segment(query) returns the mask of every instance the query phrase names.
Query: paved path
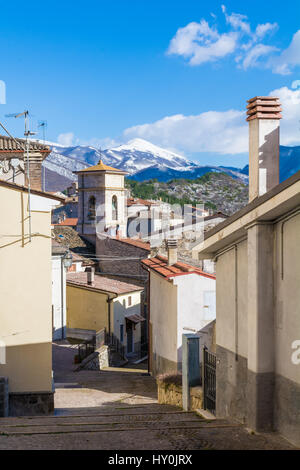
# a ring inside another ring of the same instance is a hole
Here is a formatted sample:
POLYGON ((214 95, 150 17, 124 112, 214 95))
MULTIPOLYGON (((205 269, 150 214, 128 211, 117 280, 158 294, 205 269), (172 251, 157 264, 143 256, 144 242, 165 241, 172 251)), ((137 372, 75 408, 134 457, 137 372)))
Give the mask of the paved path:
POLYGON ((109 369, 100 372, 88 371, 72 372, 72 358, 77 350, 64 345, 54 345, 54 362, 55 382, 58 384, 55 395, 56 416, 8 418, 1 419, 0 438, 0 449, 95 449, 118 450, 194 450, 217 449, 293 449, 291 445, 276 434, 251 434, 242 426, 236 423, 219 419, 212 421, 206 420, 191 412, 184 412, 178 408, 166 405, 158 405, 156 397, 156 385, 154 379, 146 375, 142 369, 109 369))

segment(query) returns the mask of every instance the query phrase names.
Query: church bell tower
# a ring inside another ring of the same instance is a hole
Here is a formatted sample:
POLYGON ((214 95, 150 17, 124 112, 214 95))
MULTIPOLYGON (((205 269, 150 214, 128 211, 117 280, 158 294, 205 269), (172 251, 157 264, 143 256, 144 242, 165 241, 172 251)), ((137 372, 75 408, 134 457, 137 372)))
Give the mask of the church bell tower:
POLYGON ((96 245, 96 235, 101 233, 113 236, 119 235, 126 238, 127 225, 125 188, 124 183, 124 178, 127 173, 106 165, 100 160, 98 164, 76 172, 78 175, 78 190, 79 194, 78 201, 78 219, 77 232, 82 236, 96 245))

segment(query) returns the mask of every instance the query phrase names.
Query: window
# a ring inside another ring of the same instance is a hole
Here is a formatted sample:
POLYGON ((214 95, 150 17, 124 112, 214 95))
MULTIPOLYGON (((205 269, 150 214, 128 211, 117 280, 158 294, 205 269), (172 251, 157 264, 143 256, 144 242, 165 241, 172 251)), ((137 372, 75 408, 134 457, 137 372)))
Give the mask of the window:
POLYGON ((89 198, 88 205, 88 219, 93 220, 95 220, 96 216, 96 200, 94 196, 92 196, 89 198))
POLYGON ((128 306, 131 306, 132 304, 132 298, 130 295, 128 298, 128 306))
POLYGON ((120 342, 122 343, 124 339, 124 325, 122 325, 124 324, 120 325, 120 342))
POLYGON ((117 197, 115 194, 112 198, 112 220, 117 220, 118 218, 118 204, 117 197))

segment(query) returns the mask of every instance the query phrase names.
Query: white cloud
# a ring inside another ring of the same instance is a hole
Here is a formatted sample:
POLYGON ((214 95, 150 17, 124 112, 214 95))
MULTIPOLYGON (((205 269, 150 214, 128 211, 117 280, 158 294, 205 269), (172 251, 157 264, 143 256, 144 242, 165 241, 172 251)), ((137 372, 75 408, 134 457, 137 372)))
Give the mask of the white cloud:
POLYGON ((67 132, 69 133, 65 133, 59 134, 59 135, 57 139, 58 143, 64 146, 72 146, 74 139, 74 134, 71 132, 67 132))
POLYGON ((251 67, 257 66, 260 58, 264 56, 268 55, 272 52, 278 50, 276 47, 266 45, 262 44, 257 44, 251 48, 247 53, 243 59, 242 64, 242 66, 245 70, 251 67))
POLYGON ((167 54, 180 56, 187 60, 188 64, 194 66, 223 59, 232 54, 238 66, 246 70, 251 67, 269 68, 272 72, 284 75, 291 73, 292 69, 300 64, 300 30, 296 32, 289 47, 281 52, 278 48, 271 44, 264 44, 260 41, 270 40, 271 33, 278 29, 278 24, 268 22, 260 24, 252 31, 250 23, 247 16, 239 13, 234 13, 228 14, 225 5, 221 6, 229 31, 221 32, 215 27, 211 27, 207 21, 203 18, 199 23, 192 22, 183 27, 178 29, 175 35, 170 42, 167 54), (265 60, 261 60, 263 56, 265 60))
MULTIPOLYGON (((123 134, 124 140, 139 137, 166 148, 172 148, 185 153, 211 152, 219 154, 240 154, 248 151, 248 125, 246 121, 246 102, 244 110, 230 110, 222 112, 216 111, 208 111, 197 115, 187 116, 181 114, 165 117, 155 122, 139 125, 126 129, 123 134)), ((287 87, 283 87, 272 91, 269 95, 279 97, 283 110, 283 118, 281 122, 281 143, 285 145, 295 145, 300 143, 299 121, 300 117, 300 89, 294 90, 287 87)))
POLYGON ((294 82, 293 80, 291 87, 292 89, 296 89, 300 87, 300 80, 295 80, 294 82))
POLYGON ((270 96, 278 96, 281 103, 283 111, 282 112, 283 119, 281 121, 281 143, 284 145, 299 145, 300 141, 299 120, 300 122, 300 89, 293 90, 287 87, 283 87, 278 89, 273 90, 270 94, 270 96))
POLYGON ((222 6, 222 10, 225 16, 226 22, 230 25, 231 25, 233 29, 238 30, 240 30, 245 33, 249 35, 251 34, 251 30, 250 25, 248 21, 245 21, 248 19, 246 15, 239 14, 237 13, 233 13, 229 16, 226 12, 226 8, 223 4, 222 6))
POLYGON ((283 50, 279 56, 270 61, 269 66, 272 67, 273 72, 278 73, 284 75, 290 74, 292 72, 293 68, 300 65, 300 29, 294 35, 290 44, 287 49, 283 50))
POLYGON ((222 154, 238 154, 247 150, 247 130, 244 124, 245 117, 243 112, 235 110, 224 111, 226 112, 211 111, 205 112, 198 115, 186 116, 180 114, 166 117, 153 123, 136 126, 129 128, 124 131, 124 137, 128 139, 138 137, 148 140, 158 145, 169 148, 175 148, 185 152, 216 152, 222 154))
POLYGON ((258 24, 255 31, 255 36, 259 39, 261 40, 266 34, 276 30, 278 29, 278 24, 276 23, 268 23, 270 22, 263 24, 258 24))
POLYGON ((185 27, 179 28, 174 37, 171 41, 167 53, 170 54, 180 55, 189 60, 189 65, 199 65, 203 63, 213 61, 219 58, 221 58, 233 52, 236 48, 237 34, 233 33, 225 33, 220 35, 213 27, 212 29, 205 20, 202 20, 198 23, 194 22, 190 23, 185 27))

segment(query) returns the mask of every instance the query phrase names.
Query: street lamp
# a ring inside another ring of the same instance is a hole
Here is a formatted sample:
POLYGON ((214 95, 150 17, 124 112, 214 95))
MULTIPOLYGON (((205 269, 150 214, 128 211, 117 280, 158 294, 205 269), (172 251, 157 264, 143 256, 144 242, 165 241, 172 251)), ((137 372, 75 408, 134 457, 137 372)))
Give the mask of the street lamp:
POLYGON ((73 258, 73 257, 69 250, 64 254, 63 259, 63 264, 66 269, 70 268, 72 266, 73 258))

